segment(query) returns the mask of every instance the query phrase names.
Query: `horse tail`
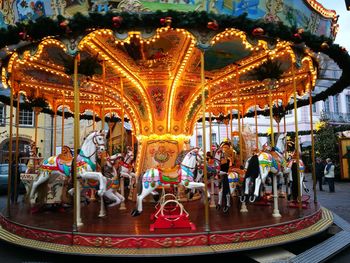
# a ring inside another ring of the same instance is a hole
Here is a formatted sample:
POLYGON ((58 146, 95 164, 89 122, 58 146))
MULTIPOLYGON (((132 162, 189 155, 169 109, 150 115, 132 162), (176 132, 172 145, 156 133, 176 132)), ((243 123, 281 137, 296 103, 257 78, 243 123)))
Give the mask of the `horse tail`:
POLYGON ((143 189, 143 185, 142 180, 143 182, 143 178, 145 175, 145 173, 141 174, 138 178, 137 187, 138 187, 137 191, 138 195, 141 195, 143 189))

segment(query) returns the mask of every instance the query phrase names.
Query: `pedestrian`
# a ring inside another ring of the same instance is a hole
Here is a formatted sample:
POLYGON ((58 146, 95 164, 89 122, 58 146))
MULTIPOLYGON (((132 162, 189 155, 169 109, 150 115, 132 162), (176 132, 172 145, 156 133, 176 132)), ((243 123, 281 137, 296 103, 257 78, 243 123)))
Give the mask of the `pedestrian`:
POLYGON ((335 192, 334 185, 334 176, 335 178, 334 171, 335 167, 330 158, 328 158, 327 157, 326 162, 327 163, 324 170, 324 174, 327 182, 328 182, 329 186, 329 191, 331 192, 335 192))
POLYGON ((323 186, 322 188, 324 173, 325 166, 322 161, 321 158, 317 157, 316 160, 315 167, 316 179, 316 183, 318 180, 319 187, 319 191, 323 191, 323 186))

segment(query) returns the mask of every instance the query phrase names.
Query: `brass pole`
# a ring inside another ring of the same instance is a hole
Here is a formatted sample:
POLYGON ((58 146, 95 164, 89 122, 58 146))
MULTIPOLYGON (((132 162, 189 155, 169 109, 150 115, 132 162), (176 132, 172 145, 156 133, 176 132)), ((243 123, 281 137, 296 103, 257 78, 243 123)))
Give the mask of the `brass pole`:
POLYGON ((198 147, 198 125, 197 120, 195 126, 195 131, 196 143, 195 147, 198 147))
POLYGON ((78 178, 77 177, 78 173, 77 164, 78 150, 80 146, 80 107, 79 102, 80 104, 78 77, 78 55, 76 55, 74 59, 74 165, 74 179, 73 177, 74 183, 74 210, 73 214, 74 220, 73 230, 77 230, 78 227, 82 225, 81 217, 80 212, 80 195, 78 178))
POLYGON ((241 117, 241 113, 239 109, 237 113, 238 115, 238 125, 239 141, 239 161, 240 165, 243 165, 243 150, 242 133, 241 117))
POLYGON ((210 151, 211 153, 211 147, 213 143, 212 140, 212 119, 211 112, 209 112, 209 134, 210 138, 209 136, 210 151))
POLYGON ((284 111, 284 130, 285 146, 285 157, 286 161, 288 156, 287 148, 288 150, 287 134, 286 121, 286 115, 285 108, 283 109, 284 111))
POLYGON ((256 145, 256 149, 260 148, 259 147, 258 140, 259 140, 258 137, 258 128, 257 113, 257 107, 256 96, 255 98, 255 107, 254 111, 255 125, 255 130, 256 134, 255 135, 256 145))
POLYGON ((61 151, 62 151, 64 144, 64 126, 65 122, 64 124, 65 114, 65 95, 63 92, 63 98, 62 113, 62 120, 61 125, 62 129, 61 140, 61 151))
POLYGON ((108 127, 109 125, 109 154, 111 157, 112 153, 112 113, 110 109, 110 119, 108 127))
POLYGON ((16 137, 15 154, 16 170, 14 180, 14 198, 13 202, 16 203, 17 203, 16 197, 17 195, 17 188, 18 178, 17 171, 19 171, 18 167, 19 163, 19 122, 20 104, 20 93, 18 89, 17 93, 17 97, 16 120, 16 137))
POLYGON ((96 123, 95 108, 95 96, 93 96, 93 129, 95 132, 96 128, 96 123))
POLYGON ((53 151, 53 155, 56 156, 56 152, 57 138, 57 106, 55 102, 54 105, 54 129, 53 133, 54 131, 53 151))
POLYGON ((124 99, 124 91, 123 80, 124 79, 120 78, 121 90, 122 102, 121 109, 122 107, 121 126, 122 126, 121 129, 121 152, 124 153, 124 101, 123 103, 124 99))
POLYGON ((36 109, 34 109, 35 121, 35 144, 37 148, 38 146, 38 142, 37 138, 38 134, 38 119, 39 111, 36 109))
POLYGON ((274 147, 275 145, 274 138, 273 121, 273 109, 271 93, 271 87, 269 87, 269 104, 270 118, 270 122, 271 138, 271 146, 274 147))
POLYGON ((10 114, 9 123, 10 121, 9 128, 9 163, 8 176, 8 180, 7 207, 7 216, 10 217, 10 203, 11 191, 12 171, 12 159, 13 141, 12 143, 13 135, 13 99, 14 101, 13 94, 15 90, 14 87, 14 72, 12 72, 11 77, 10 97, 10 114))
POLYGON ((314 203, 317 203, 316 183, 316 179, 315 164, 315 149, 314 140, 313 121, 312 102, 312 93, 311 86, 309 91, 310 117, 310 125, 311 135, 310 133, 311 139, 311 147, 312 165, 312 171, 313 185, 314 199, 314 203))
POLYGON ((294 98, 294 108, 295 128, 295 151, 297 151, 297 155, 296 160, 298 169, 297 170, 298 190, 298 199, 299 209, 303 208, 302 207, 301 192, 301 188, 300 181, 301 181, 299 169, 299 158, 300 160, 299 152, 299 148, 298 127, 297 105, 297 95, 296 97, 297 91, 296 86, 295 73, 294 64, 292 64, 292 76, 293 80, 294 98))
POLYGON ((233 139, 232 138, 233 125, 232 121, 233 123, 232 111, 232 107, 230 110, 230 140, 232 144, 233 139))
POLYGON ((102 71, 103 85, 102 102, 102 121, 101 125, 102 125, 101 129, 104 130, 105 122, 105 94, 106 78, 106 74, 105 61, 104 59, 102 63, 102 67, 103 73, 102 71))
MULTIPOLYGON (((210 193, 212 197, 211 199, 210 197, 210 202, 209 207, 214 208, 212 207, 216 207, 214 195, 215 194, 214 185, 214 176, 211 176, 210 181, 210 185, 211 185, 210 189, 210 193)), ((212 138, 212 119, 211 112, 209 112, 209 145, 210 149, 209 151, 214 157, 214 153, 211 149, 213 143, 212 138)))
MULTIPOLYGON (((206 140, 205 113, 206 109, 205 100, 205 80, 204 59, 204 51, 201 51, 201 72, 202 104, 202 134, 203 132, 202 139, 203 143, 202 144, 204 153, 206 150, 206 140)), ((204 193, 205 199, 204 197, 205 203, 205 231, 210 231, 209 222, 209 204, 207 196, 208 196, 208 189, 207 185, 208 185, 206 157, 204 155, 203 162, 203 174, 205 187, 204 188, 204 193)))
POLYGON ((131 134, 132 136, 131 135, 132 143, 132 150, 134 154, 135 144, 135 136, 134 138, 135 135, 133 130, 131 134))

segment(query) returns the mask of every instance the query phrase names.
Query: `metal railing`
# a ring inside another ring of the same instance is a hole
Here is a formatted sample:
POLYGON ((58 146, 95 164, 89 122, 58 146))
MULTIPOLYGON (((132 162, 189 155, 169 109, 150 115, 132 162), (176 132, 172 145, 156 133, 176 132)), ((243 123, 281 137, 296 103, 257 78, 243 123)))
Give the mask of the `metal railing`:
POLYGON ((322 115, 331 122, 344 123, 350 122, 350 113, 344 113, 328 112, 324 111, 323 110, 322 115))

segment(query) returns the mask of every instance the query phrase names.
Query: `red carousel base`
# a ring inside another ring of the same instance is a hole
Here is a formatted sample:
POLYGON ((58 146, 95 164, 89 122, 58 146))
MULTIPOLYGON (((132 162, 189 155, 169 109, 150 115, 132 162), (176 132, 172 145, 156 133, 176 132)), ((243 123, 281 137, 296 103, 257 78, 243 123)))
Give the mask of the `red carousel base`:
POLYGON ((209 212, 209 232, 204 220, 204 203, 200 200, 182 204, 190 215, 192 222, 182 217, 179 226, 185 226, 189 228, 175 228, 161 217, 150 230, 150 217, 154 209, 154 204, 144 203, 144 213, 135 218, 130 216, 130 212, 134 206, 134 202, 126 202, 126 210, 121 210, 117 207, 108 208, 106 218, 98 218, 99 203, 95 202, 81 208, 83 226, 79 227, 78 231, 73 231, 73 208, 67 209, 65 213, 48 210, 42 210, 38 213, 32 214, 28 211, 28 207, 23 204, 12 206, 10 218, 0 215, 0 238, 24 246, 65 253, 73 253, 90 254, 92 250, 94 254, 115 255, 121 253, 125 256, 138 254, 175 255, 210 253, 221 251, 228 252, 269 246, 293 241, 313 235, 325 230, 333 222, 330 213, 311 202, 306 209, 289 209, 287 201, 283 199, 279 199, 281 218, 272 217, 273 207, 247 205, 248 212, 240 213, 238 198, 234 198, 234 205, 230 209, 228 214, 223 214, 213 208, 209 212))

